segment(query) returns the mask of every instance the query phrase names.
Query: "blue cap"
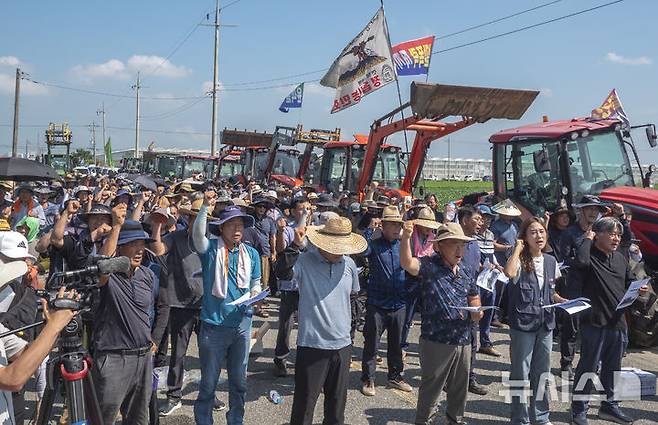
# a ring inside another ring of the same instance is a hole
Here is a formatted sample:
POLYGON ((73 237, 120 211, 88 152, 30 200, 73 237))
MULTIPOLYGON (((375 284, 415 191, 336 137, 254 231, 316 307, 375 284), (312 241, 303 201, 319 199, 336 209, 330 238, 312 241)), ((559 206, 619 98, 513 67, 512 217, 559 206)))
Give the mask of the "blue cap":
POLYGON ((127 244, 131 242, 139 240, 143 240, 147 243, 154 242, 144 230, 141 223, 137 221, 131 220, 126 220, 122 226, 120 231, 118 240, 117 245, 119 246, 127 244))
POLYGON ((481 215, 487 215, 491 217, 495 217, 495 214, 488 205, 484 204, 481 204, 476 206, 481 215))
POLYGON ((251 216, 242 212, 242 210, 237 206, 228 206, 218 214, 217 220, 210 222, 209 224, 217 225, 221 225, 230 220, 234 218, 239 217, 243 219, 244 225, 246 227, 253 227, 255 222, 254 218, 251 216))

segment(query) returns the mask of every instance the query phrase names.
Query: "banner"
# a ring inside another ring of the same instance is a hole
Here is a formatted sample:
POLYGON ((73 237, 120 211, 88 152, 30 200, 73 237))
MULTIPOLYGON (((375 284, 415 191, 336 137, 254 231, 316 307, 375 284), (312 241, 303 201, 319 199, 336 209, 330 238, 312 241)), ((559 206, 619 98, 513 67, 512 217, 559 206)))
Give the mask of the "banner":
POLYGON ((592 110, 590 118, 594 120, 598 120, 617 119, 621 121, 626 125, 631 125, 615 89, 613 89, 600 107, 592 110))
POLYGON ((290 108, 301 108, 303 99, 304 83, 301 83, 284 99, 279 108, 280 112, 288 113, 290 108))
POLYGON ((398 44, 392 47, 393 60, 395 64, 396 72, 398 76, 428 75, 434 39, 434 35, 424 38, 413 40, 398 44))
POLYGON ((376 14, 361 33, 356 36, 342 51, 329 70, 322 79, 320 84, 326 87, 336 88, 336 94, 331 114, 357 104, 365 96, 396 80, 396 76, 391 54, 390 46, 383 8, 380 8, 376 14))
POLYGON ((112 153, 111 138, 109 138, 104 146, 104 150, 106 159, 106 162, 109 167, 113 167, 113 160, 112 153))

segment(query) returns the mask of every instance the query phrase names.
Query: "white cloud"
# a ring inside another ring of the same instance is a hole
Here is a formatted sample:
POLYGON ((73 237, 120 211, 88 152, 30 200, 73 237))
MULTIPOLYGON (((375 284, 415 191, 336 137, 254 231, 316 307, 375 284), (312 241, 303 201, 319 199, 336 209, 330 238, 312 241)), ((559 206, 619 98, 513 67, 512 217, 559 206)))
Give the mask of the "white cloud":
POLYGON ((127 64, 129 68, 135 71, 140 71, 147 75, 159 76, 169 78, 180 78, 191 74, 191 69, 183 66, 177 66, 173 64, 168 60, 159 56, 133 55, 128 59, 127 64))
POLYGON ((79 65, 74 66, 71 71, 75 76, 88 82, 97 78, 104 78, 127 79, 129 76, 125 66, 122 61, 115 59, 111 59, 106 62, 101 64, 79 65))
MULTIPOLYGON (((21 95, 45 95, 49 94, 47 87, 29 82, 30 81, 23 80, 21 84, 21 95)), ((13 96, 15 89, 15 75, 0 74, 0 94, 5 94, 13 96)))
POLYGON ((22 63, 17 57, 13 56, 0 56, 0 66, 18 67, 18 66, 22 65, 22 63))
POLYGON ((631 65, 648 65, 652 64, 652 59, 646 56, 642 56, 634 58, 630 58, 619 55, 613 52, 609 52, 606 56, 606 60, 610 62, 618 64, 631 65))
POLYGON ((125 63, 118 59, 111 59, 103 63, 98 64, 76 65, 71 70, 72 74, 86 82, 90 82, 95 79, 101 79, 106 78, 123 80, 135 78, 134 77, 138 70, 144 75, 150 75, 168 78, 180 78, 191 74, 191 70, 187 67, 174 65, 168 60, 159 56, 132 55, 125 63))

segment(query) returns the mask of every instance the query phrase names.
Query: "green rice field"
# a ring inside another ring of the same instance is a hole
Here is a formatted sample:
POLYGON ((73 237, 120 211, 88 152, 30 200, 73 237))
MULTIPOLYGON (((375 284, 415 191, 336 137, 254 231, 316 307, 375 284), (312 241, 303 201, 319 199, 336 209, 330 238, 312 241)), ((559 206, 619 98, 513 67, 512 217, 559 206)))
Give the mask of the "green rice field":
MULTIPOLYGON (((424 187, 424 194, 426 195, 432 193, 436 195, 439 205, 443 205, 448 202, 454 200, 459 199, 470 193, 476 192, 493 191, 493 182, 471 181, 444 181, 424 180, 419 187, 424 187)), ((416 195, 420 195, 419 191, 415 191, 416 195)))

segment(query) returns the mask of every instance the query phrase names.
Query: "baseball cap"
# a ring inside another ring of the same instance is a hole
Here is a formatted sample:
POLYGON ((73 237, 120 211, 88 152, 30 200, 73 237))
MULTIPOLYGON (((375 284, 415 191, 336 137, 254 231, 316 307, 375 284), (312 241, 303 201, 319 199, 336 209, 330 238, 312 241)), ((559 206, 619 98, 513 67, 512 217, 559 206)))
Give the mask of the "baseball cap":
POLYGON ((28 243, 26 238, 20 233, 13 231, 7 231, 5 232, 0 232, 0 254, 1 254, 8 258, 16 260, 20 259, 29 258, 35 260, 37 259, 28 252, 28 243))

